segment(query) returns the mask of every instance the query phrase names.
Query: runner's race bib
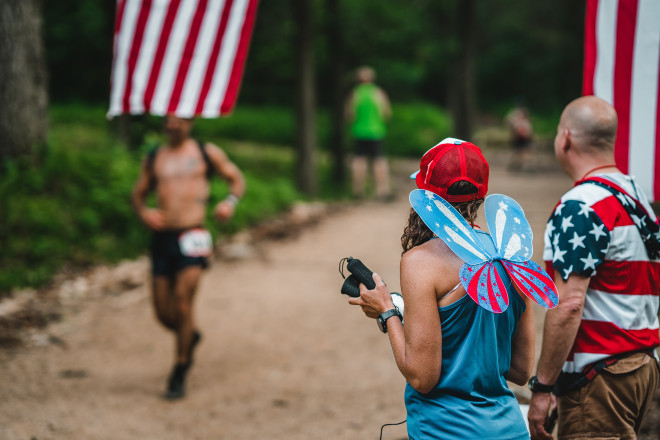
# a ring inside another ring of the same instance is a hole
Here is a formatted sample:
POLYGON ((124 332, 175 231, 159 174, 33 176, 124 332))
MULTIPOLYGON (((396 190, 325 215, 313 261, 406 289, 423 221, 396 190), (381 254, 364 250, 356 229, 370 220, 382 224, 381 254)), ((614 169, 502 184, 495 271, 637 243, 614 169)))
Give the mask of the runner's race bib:
POLYGON ((179 246, 182 254, 187 257, 207 257, 211 255, 212 249, 212 239, 211 235, 207 230, 201 229, 193 229, 182 233, 179 237, 179 246))

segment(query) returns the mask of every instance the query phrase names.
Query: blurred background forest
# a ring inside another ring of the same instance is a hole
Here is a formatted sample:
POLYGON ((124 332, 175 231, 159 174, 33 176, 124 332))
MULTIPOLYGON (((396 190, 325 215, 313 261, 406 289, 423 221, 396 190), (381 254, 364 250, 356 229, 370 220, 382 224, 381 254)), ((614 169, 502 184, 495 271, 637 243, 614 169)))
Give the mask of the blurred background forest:
MULTIPOLYGON (((197 121, 195 136, 220 144, 246 173, 249 189, 232 224, 212 227, 217 236, 231 233, 281 213, 297 200, 317 197, 334 199, 348 197, 343 155, 351 149, 344 137, 341 114, 342 103, 353 84, 355 67, 370 65, 377 71, 377 82, 387 91, 393 104, 393 118, 388 129, 387 152, 394 156, 417 156, 448 135, 476 139, 490 127, 503 127, 503 117, 517 99, 524 99, 532 114, 535 131, 539 140, 552 138, 561 108, 581 92, 584 3, 566 0, 552 2, 461 0, 266 0, 260 3, 237 106, 230 118, 197 121), (295 176, 300 163, 300 116, 311 112, 297 104, 301 89, 301 71, 312 78, 314 123, 312 148, 318 151, 312 190, 295 176)), ((0 296, 18 287, 44 285, 57 270, 82 267, 101 261, 110 262, 137 256, 146 249, 147 235, 130 208, 129 198, 143 152, 160 141, 160 118, 149 116, 106 119, 116 0, 72 0, 66 1, 8 0, 0 8, 0 51, 8 60, 0 70, 0 99, 8 102, 12 58, 6 55, 19 45, 16 11, 30 4, 32 34, 44 43, 27 65, 27 71, 44 90, 43 115, 33 111, 34 124, 23 124, 17 131, 44 124, 43 135, 32 138, 28 146, 13 149, 8 136, 0 150, 0 296)), ((13 113, 4 105, 0 125, 11 126, 13 113)), ((213 182, 213 198, 222 198, 226 190, 220 181, 213 182)), ((483 148, 509 147, 492 137, 483 148)))

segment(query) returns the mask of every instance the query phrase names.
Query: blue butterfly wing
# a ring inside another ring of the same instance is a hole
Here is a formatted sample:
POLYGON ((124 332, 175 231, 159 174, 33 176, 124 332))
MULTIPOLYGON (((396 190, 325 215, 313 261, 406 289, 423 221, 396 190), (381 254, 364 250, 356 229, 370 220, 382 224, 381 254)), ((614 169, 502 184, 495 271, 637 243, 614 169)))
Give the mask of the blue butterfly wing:
POLYGON ((489 260, 491 256, 478 239, 472 228, 458 212, 446 201, 432 192, 418 189, 411 192, 409 198, 411 205, 430 230, 443 240, 452 251, 466 263, 473 264, 489 260))
POLYGON ((556 286, 548 273, 533 261, 529 260, 521 263, 517 263, 506 261, 502 262, 518 291, 523 293, 538 304, 547 308, 554 308, 558 303, 558 292, 556 286))
POLYGON ((507 196, 500 194, 494 194, 487 197, 485 201, 485 216, 489 230, 500 258, 515 262, 523 262, 528 260, 532 257, 533 249, 532 241, 533 237, 531 228, 520 205, 513 199, 507 196))
POLYGON ((476 302, 481 307, 493 313, 502 313, 508 308, 509 302, 508 292, 495 266, 495 262, 490 261, 472 265, 465 263, 461 268, 459 274, 461 283, 472 300, 476 302))

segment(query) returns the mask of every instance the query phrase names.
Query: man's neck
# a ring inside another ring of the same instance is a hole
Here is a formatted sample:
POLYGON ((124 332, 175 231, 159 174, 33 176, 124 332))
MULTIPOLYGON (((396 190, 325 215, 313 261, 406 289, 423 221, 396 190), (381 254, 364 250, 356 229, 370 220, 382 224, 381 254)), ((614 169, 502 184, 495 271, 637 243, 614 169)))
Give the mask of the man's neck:
POLYGON ((620 172, 620 171, 616 166, 613 154, 612 156, 602 157, 590 157, 587 159, 575 165, 573 172, 569 175, 575 182, 599 173, 620 172))

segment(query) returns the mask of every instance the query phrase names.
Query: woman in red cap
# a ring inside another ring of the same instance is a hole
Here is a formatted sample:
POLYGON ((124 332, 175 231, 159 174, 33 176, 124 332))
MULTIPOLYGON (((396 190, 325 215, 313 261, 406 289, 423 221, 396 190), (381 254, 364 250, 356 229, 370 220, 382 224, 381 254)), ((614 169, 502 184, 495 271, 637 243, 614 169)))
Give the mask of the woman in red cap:
MULTIPOLYGON (((506 309, 500 313, 492 313, 471 300, 459 279, 459 271, 465 262, 442 240, 438 240, 414 209, 412 211, 402 236, 403 253, 400 268, 401 287, 405 305, 403 317, 395 307, 387 287, 378 275, 374 273, 375 290, 368 290, 364 285, 360 285, 360 297, 350 299, 349 303, 360 306, 367 316, 378 320, 380 329, 388 334, 397 365, 407 382, 405 395, 408 429, 410 439, 478 439, 482 440, 529 439, 529 434, 515 396, 507 385, 506 380, 524 385, 531 374, 534 358, 534 321, 529 299, 518 294, 506 275, 504 285, 510 299, 506 309)), ((487 233, 479 231, 475 223, 477 212, 484 200, 488 187, 489 166, 477 146, 449 137, 430 150, 422 158, 419 172, 413 175, 418 187, 441 197, 458 211, 484 243, 493 242, 487 233)))

